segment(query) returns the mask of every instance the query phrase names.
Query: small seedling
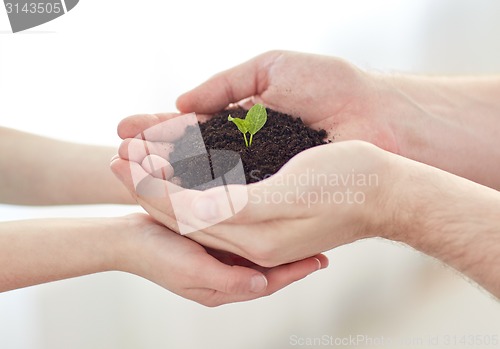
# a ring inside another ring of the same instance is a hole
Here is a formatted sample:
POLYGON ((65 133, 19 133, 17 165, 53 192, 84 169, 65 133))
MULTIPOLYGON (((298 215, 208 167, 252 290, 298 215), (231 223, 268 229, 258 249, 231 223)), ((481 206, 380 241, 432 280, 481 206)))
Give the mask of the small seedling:
POLYGON ((263 127, 267 120, 267 112, 264 106, 260 104, 255 104, 247 113, 245 119, 235 118, 231 117, 231 115, 228 116, 228 121, 232 121, 237 127, 239 131, 243 134, 245 142, 246 147, 251 146, 254 134, 255 134, 263 127), (250 138, 248 142, 246 134, 250 132, 250 138))

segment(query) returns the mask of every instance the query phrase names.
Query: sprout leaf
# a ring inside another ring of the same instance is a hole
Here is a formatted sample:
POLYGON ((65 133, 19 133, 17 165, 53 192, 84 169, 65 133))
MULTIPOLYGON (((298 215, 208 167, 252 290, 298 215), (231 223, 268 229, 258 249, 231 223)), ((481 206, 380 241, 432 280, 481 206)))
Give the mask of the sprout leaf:
POLYGON ((267 120, 267 112, 264 106, 260 104, 255 104, 247 113, 245 119, 235 118, 231 117, 231 115, 228 116, 228 121, 232 121, 236 125, 238 129, 244 136, 245 144, 247 147, 251 146, 254 134, 255 134, 263 127, 267 120), (246 133, 250 133, 250 141, 247 140, 246 133))

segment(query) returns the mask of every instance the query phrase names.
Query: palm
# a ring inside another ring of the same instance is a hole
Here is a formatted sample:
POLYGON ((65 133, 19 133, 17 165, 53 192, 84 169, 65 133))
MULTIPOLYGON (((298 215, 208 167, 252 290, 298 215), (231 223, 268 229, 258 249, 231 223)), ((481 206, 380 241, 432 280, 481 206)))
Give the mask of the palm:
MULTIPOLYGON (((383 149, 397 153, 398 148, 390 120, 399 119, 387 114, 383 104, 379 103, 381 88, 375 88, 370 76, 346 62, 334 58, 294 53, 270 52, 216 76, 178 99, 178 107, 183 112, 196 112, 200 120, 206 119, 208 114, 216 113, 230 104, 238 102, 247 108, 252 103, 259 102, 273 109, 302 118, 304 122, 314 128, 322 128, 327 131, 329 139, 336 141, 357 139, 372 143, 383 149), (241 102, 245 100, 250 103, 241 102)), ((152 216, 173 230, 179 231, 168 197, 156 198, 139 194, 138 201, 152 216)), ((173 118, 172 114, 157 114, 159 115, 137 116, 126 119, 120 124, 119 133, 122 138, 132 138, 162 121, 173 118)), ((145 155, 141 154, 141 159, 132 160, 127 152, 128 142, 123 143, 119 155, 126 160, 137 161, 140 165, 145 155)), ((131 171, 125 166, 115 166, 115 173, 131 171)), ((138 190, 130 183, 125 183, 133 193, 138 190)), ((139 145, 139 149, 144 149, 144 145, 139 145)))

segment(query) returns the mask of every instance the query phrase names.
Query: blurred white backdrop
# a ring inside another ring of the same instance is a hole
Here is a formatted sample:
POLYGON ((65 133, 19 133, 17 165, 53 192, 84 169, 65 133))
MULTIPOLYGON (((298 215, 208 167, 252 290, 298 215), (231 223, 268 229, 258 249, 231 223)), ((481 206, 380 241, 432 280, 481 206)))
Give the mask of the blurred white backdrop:
MULTIPOLYGON (((63 139, 94 144, 117 145, 116 125, 125 116, 137 113, 175 110, 175 97, 213 74, 270 49, 295 50, 343 57, 367 69, 437 74, 496 73, 500 72, 500 3, 494 0, 441 0, 261 1, 246 2, 224 1, 178 1, 82 0, 68 15, 23 33, 10 34, 6 12, 0 9, 0 125, 63 139)), ((500 335, 500 304, 451 271, 404 246, 371 239, 328 252, 331 262, 330 267, 266 299, 209 309, 182 299, 145 280, 121 273, 104 273, 0 294, 0 348, 32 349, 101 348, 289 348, 292 335, 308 337, 327 335, 340 337, 358 334, 410 339, 406 347, 434 347, 425 339, 431 336, 464 335, 500 335)), ((53 216, 120 215, 141 209, 133 206, 20 207, 3 205, 0 209, 0 220, 53 216)))

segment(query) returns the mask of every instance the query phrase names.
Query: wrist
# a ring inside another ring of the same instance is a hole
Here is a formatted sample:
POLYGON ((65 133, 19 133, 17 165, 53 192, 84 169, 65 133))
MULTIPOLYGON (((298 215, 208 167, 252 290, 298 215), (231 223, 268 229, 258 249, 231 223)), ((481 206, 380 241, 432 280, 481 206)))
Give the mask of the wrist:
POLYGON ((138 243, 139 241, 138 236, 144 227, 141 227, 134 218, 136 214, 119 217, 107 218, 105 224, 109 233, 105 242, 108 256, 106 267, 107 267, 109 271, 115 271, 132 272, 135 263, 138 243))
POLYGON ((393 174, 390 178, 391 187, 390 191, 389 210, 391 212, 387 221, 384 238, 403 242, 420 250, 427 250, 425 235, 432 224, 428 219, 430 215, 441 208, 435 207, 437 198, 439 195, 440 205, 446 206, 445 202, 450 199, 444 198, 440 194, 442 183, 441 175, 442 171, 424 164, 404 158, 400 156, 394 156, 391 165, 393 174))
POLYGON ((436 250, 443 251, 442 246, 444 237, 441 233, 449 224, 454 224, 461 215, 461 211, 466 211, 464 207, 464 191, 469 190, 474 193, 474 186, 483 187, 465 179, 431 166, 396 155, 391 154, 389 163, 390 173, 386 184, 390 185, 388 204, 389 215, 387 216, 384 237, 393 240, 401 241, 431 255, 436 250))
POLYGON ((406 189, 406 193, 399 203, 397 214, 399 224, 391 238, 405 243, 419 250, 444 262, 465 274, 496 295, 500 297, 500 282, 496 276, 500 273, 500 219, 498 215, 500 211, 500 192, 432 167, 416 163, 406 167, 409 172, 404 180, 398 186, 401 191, 406 189))
POLYGON ((429 110, 429 104, 436 103, 427 99, 426 90, 428 94, 429 88, 424 82, 419 82, 408 76, 402 75, 371 73, 374 85, 378 87, 379 106, 374 106, 377 115, 380 115, 379 123, 383 124, 387 124, 393 133, 394 137, 395 149, 388 149, 392 152, 414 160, 421 161, 425 158, 433 146, 434 138, 438 133, 439 120, 434 120, 435 114, 429 110))
MULTIPOLYGON (((476 241, 478 234, 483 233, 490 235, 492 226, 496 226, 499 220, 498 215, 500 208, 500 196, 498 192, 463 178, 430 166, 400 157, 401 162, 398 166, 398 179, 393 183, 392 191, 394 199, 392 203, 393 216, 391 227, 385 237, 405 243, 423 252, 436 257, 448 263, 452 264, 458 253, 464 258, 464 250, 480 241, 476 241)), ((486 242, 484 235, 480 240, 486 242)), ((495 231, 495 238, 500 235, 495 231)))
POLYGON ((109 271, 116 271, 121 270, 127 259, 127 253, 133 237, 127 217, 106 217, 104 218, 87 218, 80 220, 80 228, 83 234, 88 237, 86 240, 89 251, 92 250, 89 254, 96 259, 94 261, 96 272, 109 271))
POLYGON ((460 77, 434 77, 403 75, 388 75, 372 74, 382 98, 382 122, 387 123, 393 131, 397 148, 394 152, 405 157, 439 168, 457 175, 494 188, 500 188, 497 174, 500 167, 500 162, 491 159, 500 159, 500 149, 496 147, 498 130, 498 102, 496 97, 500 91, 500 78, 460 77), (475 159, 470 163, 464 163, 464 157, 475 159))
POLYGON ((136 213, 121 217, 114 218, 114 228, 118 233, 111 249, 112 258, 112 262, 111 266, 112 270, 121 271, 142 276, 149 270, 148 261, 150 253, 147 249, 149 232, 151 232, 152 224, 156 225, 148 215, 136 213))

